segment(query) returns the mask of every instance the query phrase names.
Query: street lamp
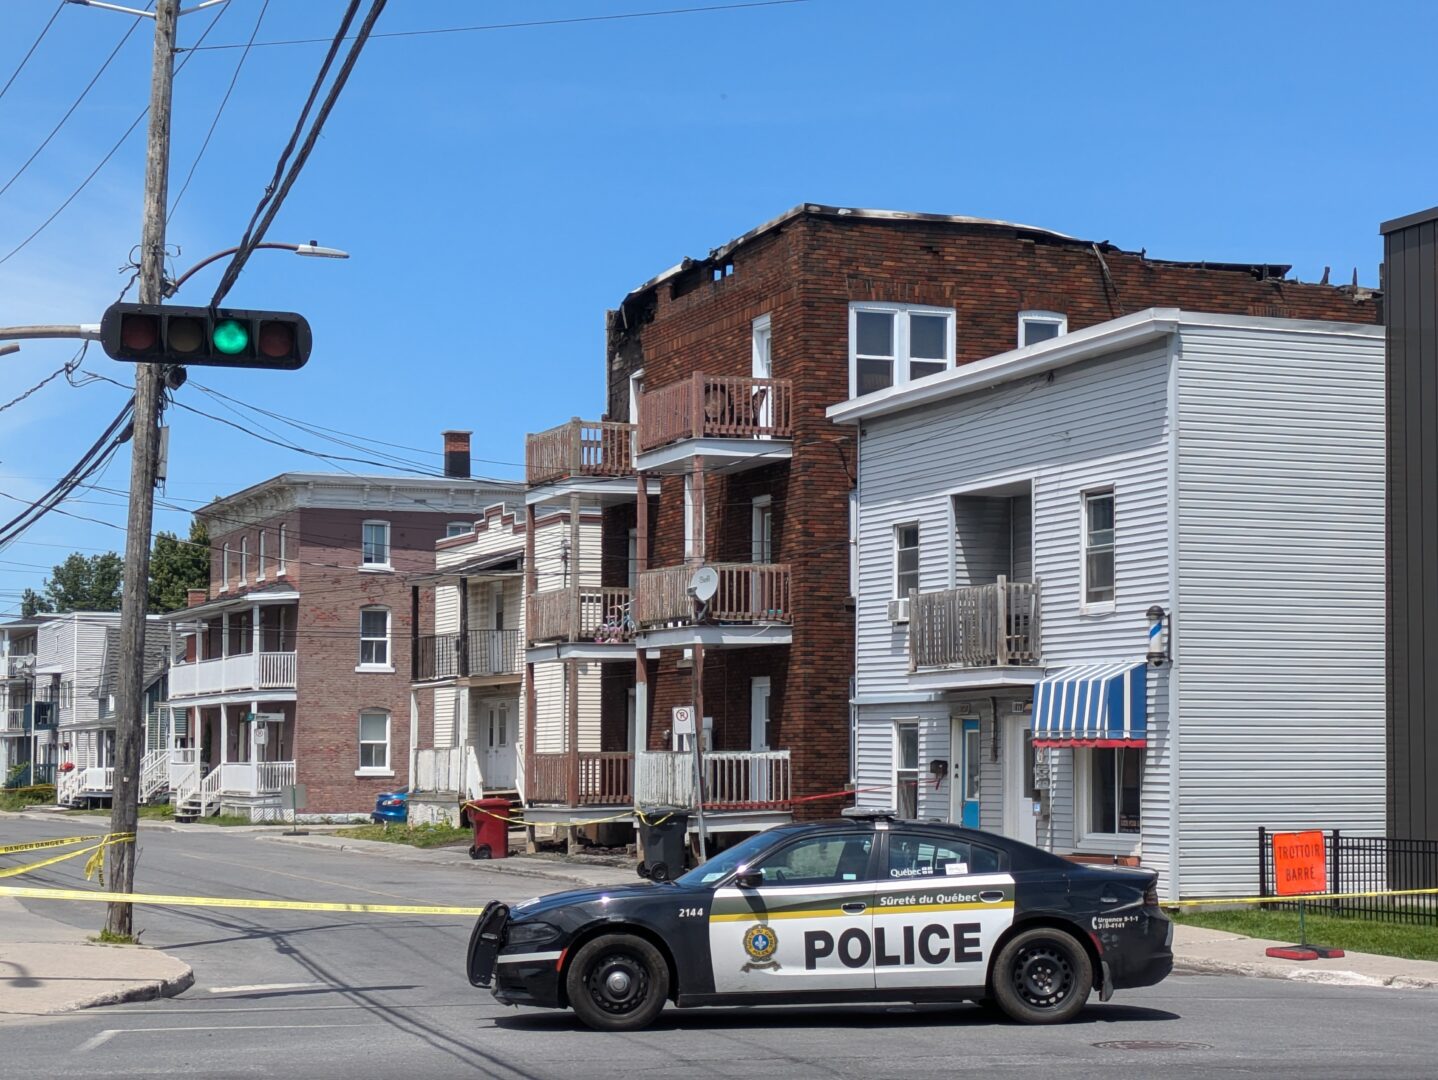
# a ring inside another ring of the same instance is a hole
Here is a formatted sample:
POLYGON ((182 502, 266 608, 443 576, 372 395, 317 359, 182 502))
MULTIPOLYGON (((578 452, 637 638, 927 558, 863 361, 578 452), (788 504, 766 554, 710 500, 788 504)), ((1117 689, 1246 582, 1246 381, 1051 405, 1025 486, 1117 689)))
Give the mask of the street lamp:
MULTIPOLYGON (((300 256, 337 259, 349 259, 349 253, 340 249, 322 246, 312 239, 308 244, 298 244, 266 241, 254 245, 256 249, 273 249, 290 251, 300 256)), ((235 246, 214 253, 188 269, 174 281, 165 283, 163 294, 165 298, 173 297, 185 282, 199 270, 221 259, 236 253, 241 248, 235 246)))

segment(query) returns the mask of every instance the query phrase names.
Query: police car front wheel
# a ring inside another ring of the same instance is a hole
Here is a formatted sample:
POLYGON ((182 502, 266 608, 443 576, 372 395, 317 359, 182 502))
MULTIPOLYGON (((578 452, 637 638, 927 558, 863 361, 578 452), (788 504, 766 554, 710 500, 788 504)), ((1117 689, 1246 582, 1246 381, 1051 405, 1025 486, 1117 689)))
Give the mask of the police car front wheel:
POLYGON ((648 1026, 660 1012, 669 994, 669 968, 660 951, 644 938, 625 934, 608 934, 590 941, 579 950, 570 964, 566 978, 566 991, 570 1005, 585 1025, 598 1030, 637 1030, 648 1026))
POLYGON ((992 975, 993 995, 1003 1012, 1016 1021, 1033 1024, 1061 1023, 1072 1019, 1084 1006, 1093 984, 1092 964, 1083 946, 1072 936, 1060 930, 1041 928, 1020 933, 1007 943, 996 959, 992 975))

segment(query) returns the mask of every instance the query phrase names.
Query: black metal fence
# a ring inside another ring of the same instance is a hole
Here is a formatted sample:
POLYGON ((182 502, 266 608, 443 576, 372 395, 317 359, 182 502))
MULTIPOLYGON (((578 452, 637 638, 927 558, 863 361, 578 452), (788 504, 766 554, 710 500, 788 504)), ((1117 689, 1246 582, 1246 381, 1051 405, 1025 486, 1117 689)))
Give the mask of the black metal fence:
MULTIPOLYGON (((1395 890, 1438 889, 1438 841, 1397 839, 1392 837, 1347 835, 1338 830, 1325 830, 1324 834, 1329 893, 1378 893, 1395 890)), ((1386 922, 1438 925, 1438 894, 1391 896, 1359 896, 1309 902, 1308 911, 1386 922)), ((1259 896, 1276 895, 1271 837, 1276 832, 1291 831, 1258 828, 1259 896)), ((1290 901, 1267 904, 1268 908, 1297 910, 1297 897, 1290 901)))
POLYGON ((522 663, 522 654, 519 630, 476 629, 462 635, 458 633, 419 636, 414 661, 414 679, 421 682, 473 676, 484 677, 518 674, 522 663))

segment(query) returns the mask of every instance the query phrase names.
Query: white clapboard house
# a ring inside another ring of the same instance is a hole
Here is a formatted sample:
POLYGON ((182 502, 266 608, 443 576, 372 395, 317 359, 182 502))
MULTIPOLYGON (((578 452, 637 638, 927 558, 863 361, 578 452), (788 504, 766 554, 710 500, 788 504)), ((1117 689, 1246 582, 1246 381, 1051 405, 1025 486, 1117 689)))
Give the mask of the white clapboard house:
POLYGON ((981 826, 1070 856, 1137 863, 1160 871, 1163 895, 1245 894, 1257 888, 1257 829, 1314 826, 1380 833, 1384 826, 1384 386, 1382 327, 1151 309, 845 402, 828 410, 835 422, 858 425, 857 633, 852 767, 860 804, 981 826))

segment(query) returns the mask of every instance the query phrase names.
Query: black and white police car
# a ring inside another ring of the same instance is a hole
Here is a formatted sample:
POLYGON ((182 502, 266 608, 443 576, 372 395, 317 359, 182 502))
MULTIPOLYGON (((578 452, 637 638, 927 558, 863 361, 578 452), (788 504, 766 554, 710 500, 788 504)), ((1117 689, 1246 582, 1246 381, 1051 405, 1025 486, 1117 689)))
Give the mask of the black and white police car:
POLYGON ((1172 971, 1172 924, 1159 907, 1153 871, 1076 864, 1020 842, 947 824, 899 820, 882 814, 778 827, 751 837, 673 881, 561 892, 513 906, 490 902, 472 931, 467 960, 469 980, 507 1004, 573 1009, 585 1024, 600 1030, 634 1030, 650 1025, 668 1000, 681 1007, 843 1002, 972 1000, 995 1005, 1016 1021, 1039 1024, 1072 1020, 1095 989, 1105 1002, 1115 990, 1156 984, 1172 971))

